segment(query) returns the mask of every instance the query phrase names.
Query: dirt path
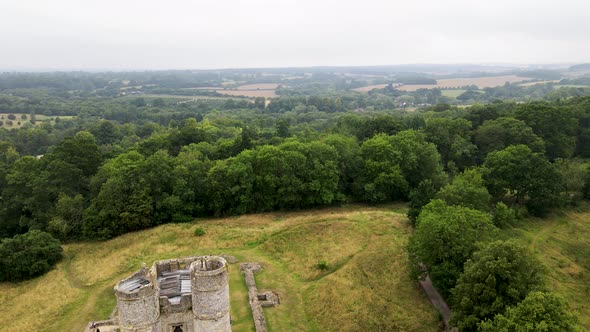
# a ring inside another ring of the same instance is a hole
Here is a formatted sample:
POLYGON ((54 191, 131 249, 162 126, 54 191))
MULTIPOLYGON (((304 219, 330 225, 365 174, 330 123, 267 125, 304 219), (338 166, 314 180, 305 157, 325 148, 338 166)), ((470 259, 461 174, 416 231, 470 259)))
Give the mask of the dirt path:
POLYGON ((529 249, 534 252, 535 252, 538 243, 540 239, 544 239, 546 235, 555 230, 555 228, 559 226, 559 222, 555 220, 551 220, 551 222, 550 222, 545 225, 541 226, 541 228, 533 238, 529 246, 529 249))
POLYGON ((71 260, 72 256, 67 252, 65 252, 64 255, 65 261, 64 266, 64 270, 66 277, 70 284, 73 288, 82 289, 84 288, 84 284, 72 273, 71 268, 71 260))
POLYGON ((420 284, 433 306, 440 312, 442 316, 446 326, 449 326, 449 322, 451 315, 451 310, 446 302, 438 292, 433 285, 431 280, 428 274, 424 280, 419 281, 420 284))

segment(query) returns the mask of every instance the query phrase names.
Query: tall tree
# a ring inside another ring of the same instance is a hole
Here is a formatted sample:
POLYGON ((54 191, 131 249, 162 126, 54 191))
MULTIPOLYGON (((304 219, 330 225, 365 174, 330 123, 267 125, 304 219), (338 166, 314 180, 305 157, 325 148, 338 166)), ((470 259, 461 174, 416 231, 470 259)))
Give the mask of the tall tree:
POLYGON ((515 305, 525 298, 529 292, 540 289, 543 285, 540 264, 524 247, 513 241, 495 241, 487 244, 481 249, 474 253, 472 258, 465 263, 464 271, 457 281, 457 285, 452 291, 453 314, 451 322, 455 324, 463 331, 475 331, 480 322, 487 319, 491 319, 497 314, 503 313, 506 307, 515 305))
POLYGON ((490 152, 504 149, 510 145, 516 145, 523 144, 528 146, 533 152, 545 153, 545 145, 542 139, 537 136, 529 126, 523 121, 509 117, 501 117, 496 119, 485 121, 477 130, 475 136, 475 141, 480 151, 480 155, 483 159, 490 152))
POLYGON ((487 171, 484 175, 490 193, 498 199, 507 198, 513 198, 517 204, 526 205, 530 212, 537 214, 542 214, 549 208, 560 203, 559 197, 561 182, 560 176, 554 165, 548 162, 543 155, 531 151, 529 147, 524 145, 514 145, 500 151, 494 151, 487 156, 484 165, 487 171))
POLYGON ((534 133, 539 136, 544 140, 546 148, 546 155, 551 160, 558 158, 567 158, 572 156, 575 150, 576 136, 578 128, 578 122, 575 112, 569 107, 559 107, 545 103, 527 103, 519 106, 516 112, 517 118, 524 121, 529 126, 533 129, 534 133))
POLYGON ((465 119, 437 118, 432 118, 427 121, 424 131, 428 141, 435 144, 441 156, 442 162, 446 165, 450 162, 456 167, 462 170, 469 166, 473 165, 476 157, 477 147, 471 143, 471 123, 465 119))
POLYGON ((463 270, 463 265, 477 248, 477 241, 486 241, 494 235, 495 229, 489 214, 479 211, 459 206, 449 206, 442 200, 434 199, 422 209, 416 223, 416 229, 408 244, 408 248, 415 276, 422 277, 424 272, 421 266, 426 266, 434 285, 447 297, 463 270))
POLYGON ((455 177, 451 183, 446 185, 437 193, 436 197, 441 199, 450 205, 464 206, 473 209, 483 211, 489 211, 491 196, 488 191, 479 169, 469 169, 455 177))
POLYGON ((579 332, 583 331, 576 316, 568 307, 567 302, 560 296, 555 293, 534 291, 528 294, 525 299, 518 303, 517 305, 508 307, 505 313, 498 314, 491 320, 487 320, 479 325, 478 331, 483 332, 504 332, 521 331, 526 332, 547 331, 579 332))

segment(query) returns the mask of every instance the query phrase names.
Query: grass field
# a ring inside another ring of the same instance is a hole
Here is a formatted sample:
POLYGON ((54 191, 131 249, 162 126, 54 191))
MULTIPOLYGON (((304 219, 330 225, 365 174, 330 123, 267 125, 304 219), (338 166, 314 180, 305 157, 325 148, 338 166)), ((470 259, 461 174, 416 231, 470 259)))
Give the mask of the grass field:
MULTIPOLYGON (((26 123, 30 123, 30 114, 16 113, 0 113, 0 120, 4 123, 0 127, 7 129, 19 128, 26 124, 26 123), (9 114, 14 114, 16 118, 15 120, 9 120, 8 117, 9 114), (22 115, 26 115, 26 119, 22 119, 22 115), (8 125, 8 121, 12 121, 12 125, 8 125)), ((58 117, 63 120, 72 118, 75 116, 53 116, 39 115, 35 115, 36 121, 35 125, 38 125, 44 122, 49 122, 53 124, 55 123, 55 118, 58 117)))
POLYGON ((549 288, 565 297, 573 309, 577 311, 584 329, 590 332, 590 271, 590 212, 578 213, 572 212, 568 213, 561 213, 545 219, 533 219, 516 228, 511 229, 505 232, 506 236, 519 238, 524 241, 543 263, 546 270, 546 280, 549 288))
MULTIPOLYGON (((236 256, 241 262, 256 261, 263 263, 264 270, 256 276, 259 290, 272 289, 281 295, 281 305, 264 310, 270 331, 437 331, 438 316, 418 287, 408 276, 405 245, 411 230, 405 214, 405 206, 391 205, 379 207, 353 206, 296 212, 251 215, 221 219, 198 220, 192 223, 165 225, 152 229, 125 235, 106 242, 69 244, 64 246, 66 258, 47 274, 39 278, 17 284, 0 283, 0 331, 81 331, 87 322, 107 318, 116 304, 112 289, 116 282, 139 268, 142 262, 150 264, 155 260, 192 255, 225 253, 236 256), (193 236, 195 227, 204 227, 206 234, 200 237, 193 236), (316 267, 319 262, 326 262, 327 270, 321 270, 316 267)), ((254 331, 245 285, 237 263, 230 266, 230 283, 232 327, 234 332, 254 331)))
POLYGON ((465 92, 467 90, 457 89, 452 89, 448 90, 442 90, 441 92, 442 96, 450 97, 451 98, 455 98, 465 92))

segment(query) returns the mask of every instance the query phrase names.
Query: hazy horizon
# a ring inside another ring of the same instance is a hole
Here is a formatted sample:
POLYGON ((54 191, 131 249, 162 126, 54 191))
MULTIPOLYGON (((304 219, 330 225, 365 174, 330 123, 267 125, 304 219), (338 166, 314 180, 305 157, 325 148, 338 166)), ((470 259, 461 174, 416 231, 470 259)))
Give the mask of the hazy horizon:
POLYGON ((333 1, 289 0, 280 2, 263 0, 198 3, 182 0, 164 6, 155 1, 128 1, 121 3, 111 0, 82 2, 70 0, 58 0, 49 2, 29 0, 13 1, 0 5, 0 42, 3 49, 0 55, 0 70, 59 71, 78 70, 91 71, 110 70, 114 71, 133 70, 263 68, 345 66, 382 66, 412 64, 479 64, 483 65, 572 64, 590 62, 590 40, 585 33, 590 30, 589 3, 579 0, 563 0, 556 6, 554 1, 501 1, 480 3, 464 0, 439 1, 425 0, 401 4, 380 0, 366 0, 362 4, 333 1))

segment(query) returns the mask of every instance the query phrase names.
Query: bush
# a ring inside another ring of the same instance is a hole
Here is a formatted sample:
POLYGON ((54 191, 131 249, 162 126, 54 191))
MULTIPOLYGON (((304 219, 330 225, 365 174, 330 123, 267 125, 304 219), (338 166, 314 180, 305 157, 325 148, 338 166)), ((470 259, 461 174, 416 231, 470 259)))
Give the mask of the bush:
POLYGON ((194 232, 195 237, 196 236, 200 236, 198 237, 205 235, 206 232, 205 231, 202 227, 197 227, 194 232))
POLYGON ((14 114, 10 114, 7 116, 9 120, 16 120, 16 116, 14 114))
POLYGON ((496 205, 495 210, 493 214, 493 222, 496 227, 503 228, 508 227, 514 225, 517 219, 516 211, 510 208, 503 203, 499 201, 496 205))
POLYGON ((62 249, 58 240, 53 238, 50 234, 37 230, 32 230, 27 233, 4 239, 0 243, 0 281, 11 281, 11 282, 29 279, 39 276, 45 273, 62 258, 62 249))
POLYGON ((323 271, 328 269, 329 267, 328 262, 326 260, 322 260, 316 264, 316 268, 323 271))

